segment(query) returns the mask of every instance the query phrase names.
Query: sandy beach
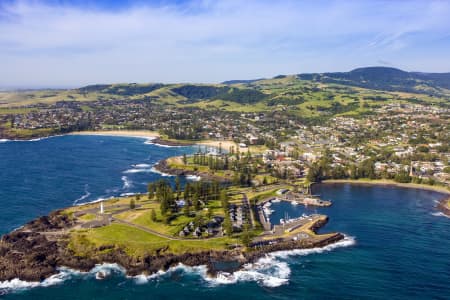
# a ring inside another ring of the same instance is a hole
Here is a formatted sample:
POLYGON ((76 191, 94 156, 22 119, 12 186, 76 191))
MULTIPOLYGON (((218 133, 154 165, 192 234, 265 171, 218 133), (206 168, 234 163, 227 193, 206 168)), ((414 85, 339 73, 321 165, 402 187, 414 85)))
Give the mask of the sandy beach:
POLYGON ((160 136, 158 132, 154 131, 140 130, 112 130, 110 131, 105 130, 101 131, 82 131, 69 133, 69 135, 91 135, 110 136, 114 136, 135 137, 152 138, 156 138, 160 136))
MULTIPOLYGON (((143 130, 110 130, 112 131, 104 130, 99 131, 82 131, 69 133, 69 135, 88 135, 111 136, 136 137, 140 137, 152 139, 158 139, 158 143, 160 142, 163 144, 167 143, 183 145, 185 144, 184 141, 177 142, 176 140, 170 140, 166 141, 161 137, 159 133, 155 131, 143 130)), ((192 144, 209 146, 219 148, 220 145, 224 151, 229 151, 230 147, 234 146, 236 150, 239 147, 237 143, 227 140, 223 141, 211 140, 204 140, 196 142, 192 143, 192 144)))

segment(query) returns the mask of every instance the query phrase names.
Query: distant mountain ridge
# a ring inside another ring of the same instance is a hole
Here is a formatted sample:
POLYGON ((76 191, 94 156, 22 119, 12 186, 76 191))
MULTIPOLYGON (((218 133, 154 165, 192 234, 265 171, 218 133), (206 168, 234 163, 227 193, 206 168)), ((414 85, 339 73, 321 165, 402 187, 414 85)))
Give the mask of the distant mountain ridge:
POLYGON ((407 72, 399 69, 388 67, 364 67, 355 69, 349 72, 306 73, 298 74, 297 78, 301 80, 307 80, 325 83, 333 83, 352 86, 389 91, 397 91, 432 94, 430 95, 440 94, 441 89, 450 89, 450 73, 435 73, 413 72, 407 72))
POLYGON ((157 83, 139 84, 135 83, 115 84, 96 84, 83 87, 76 90, 82 94, 91 93, 98 93, 108 95, 136 97, 146 97, 151 100, 163 96, 172 96, 186 104, 190 104, 205 100, 222 100, 236 102, 242 104, 251 104, 267 100, 269 104, 277 104, 287 103, 291 104, 304 102, 301 98, 305 95, 305 90, 277 96, 271 92, 265 93, 260 89, 267 89, 267 85, 275 83, 280 84, 290 84, 293 80, 300 84, 304 81, 315 83, 333 84, 364 88, 371 90, 391 92, 406 92, 448 98, 450 94, 450 73, 407 72, 399 69, 388 67, 363 67, 346 72, 306 73, 294 75, 278 75, 270 79, 231 80, 218 84, 167 84, 157 83))

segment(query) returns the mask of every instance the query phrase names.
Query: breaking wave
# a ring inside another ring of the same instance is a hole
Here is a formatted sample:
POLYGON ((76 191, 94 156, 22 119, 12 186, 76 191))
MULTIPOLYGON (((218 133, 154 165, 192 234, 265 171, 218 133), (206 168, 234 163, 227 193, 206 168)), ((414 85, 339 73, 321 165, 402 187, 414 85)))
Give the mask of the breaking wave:
POLYGON ((164 177, 168 177, 175 176, 170 174, 164 173, 162 172, 153 167, 152 169, 151 167, 151 172, 154 173, 158 174, 164 177))
MULTIPOLYGON (((160 271, 151 275, 141 275, 130 277, 136 284, 145 284, 154 280, 163 279, 174 272, 181 272, 187 274, 200 276, 208 285, 214 286, 232 284, 240 282, 255 282, 261 286, 272 288, 278 287, 289 283, 289 279, 291 272, 287 259, 291 256, 303 256, 315 253, 321 253, 342 247, 348 247, 355 244, 355 238, 347 236, 341 241, 321 248, 303 249, 284 251, 280 251, 269 253, 254 263, 245 264, 242 269, 233 273, 221 272, 215 277, 208 276, 206 266, 202 265, 193 267, 180 264, 165 271, 160 271)), ((96 266, 88 272, 83 272, 63 267, 59 268, 59 273, 52 276, 41 282, 29 282, 16 279, 0 282, 0 295, 16 291, 39 287, 46 287, 63 283, 65 281, 78 276, 85 276, 100 279, 116 274, 124 275, 127 271, 118 264, 105 263, 96 266), (96 276, 101 273, 102 277, 96 276)))
POLYGON ((353 246, 356 242, 354 237, 345 236, 345 238, 337 243, 331 244, 321 248, 304 249, 300 249, 284 251, 279 251, 268 254, 254 263, 244 265, 242 270, 237 271, 233 273, 220 272, 216 278, 204 278, 209 282, 213 284, 231 284, 239 282, 246 282, 253 281, 262 286, 274 288, 288 283, 291 270, 288 264, 285 260, 292 256, 304 256, 316 253, 321 253, 331 251, 337 248, 353 246))
POLYGON ((136 168, 134 169, 129 169, 123 172, 125 174, 142 173, 150 173, 154 171, 151 169, 136 168))
POLYGON ((141 163, 143 164, 137 164, 133 166, 136 168, 150 168, 151 166, 152 165, 141 163))
POLYGON ((94 277, 98 272, 102 272, 105 276, 109 276, 113 273, 117 273, 124 274, 126 270, 120 266, 116 264, 106 264, 97 265, 91 270, 88 272, 83 272, 64 267, 58 269, 59 273, 53 275, 41 282, 30 282, 21 280, 16 278, 11 280, 7 281, 0 282, 0 295, 10 293, 16 291, 21 291, 26 290, 31 288, 42 287, 47 287, 55 285, 60 284, 72 278, 81 276, 85 276, 94 277))
POLYGON ((132 181, 126 176, 122 176, 121 179, 123 181, 123 185, 122 189, 130 189, 128 188, 132 187, 132 181))
POLYGON ((151 145, 155 145, 160 147, 173 148, 179 148, 184 147, 186 146, 174 145, 166 145, 153 142, 153 139, 150 139, 146 141, 145 140, 144 144, 151 145))
POLYGON ((90 196, 91 194, 88 190, 89 185, 87 184, 85 184, 85 187, 84 191, 85 193, 79 198, 75 200, 74 199, 73 205, 75 205, 81 202, 90 196))
POLYGON ((450 216, 448 216, 442 212, 434 212, 430 214, 437 217, 443 217, 450 218, 450 216))

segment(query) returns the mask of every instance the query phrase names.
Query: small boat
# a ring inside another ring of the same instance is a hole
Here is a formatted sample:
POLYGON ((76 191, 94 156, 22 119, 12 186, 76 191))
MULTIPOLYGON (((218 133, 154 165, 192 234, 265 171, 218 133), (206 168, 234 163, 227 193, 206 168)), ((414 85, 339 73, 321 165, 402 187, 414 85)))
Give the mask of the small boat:
POLYGON ((278 198, 276 198, 272 200, 272 203, 278 203, 282 201, 278 198))
POLYGON ((264 213, 268 216, 272 214, 272 213, 275 211, 271 209, 264 207, 266 208, 263 208, 264 213))
POLYGON ((292 205, 298 205, 299 203, 298 202, 294 200, 294 201, 291 202, 292 205))

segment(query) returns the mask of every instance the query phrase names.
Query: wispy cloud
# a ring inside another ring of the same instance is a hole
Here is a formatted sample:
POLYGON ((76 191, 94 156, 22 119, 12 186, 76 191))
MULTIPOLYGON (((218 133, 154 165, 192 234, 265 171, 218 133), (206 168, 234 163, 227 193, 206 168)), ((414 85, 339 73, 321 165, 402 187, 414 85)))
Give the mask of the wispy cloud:
POLYGON ((441 62, 445 57, 433 55, 450 46, 441 39, 450 32, 450 3, 446 1, 241 1, 234 0, 194 1, 179 2, 162 1, 151 6, 142 2, 110 9, 104 6, 84 6, 68 2, 10 1, 0 5, 0 60, 2 67, 0 81, 6 85, 76 85, 96 82, 201 81, 220 81, 225 79, 270 76, 276 74, 320 71, 347 70, 357 66, 377 64, 378 60, 387 60, 393 63, 415 69, 427 62, 427 70, 441 71, 450 70, 450 62, 441 62), (429 43, 424 49, 423 41, 429 43))

